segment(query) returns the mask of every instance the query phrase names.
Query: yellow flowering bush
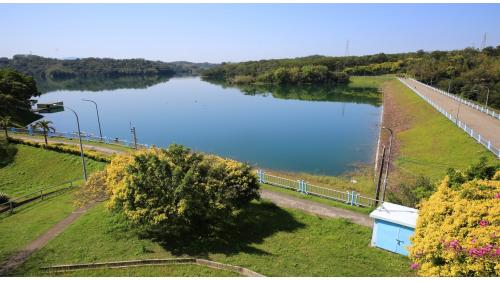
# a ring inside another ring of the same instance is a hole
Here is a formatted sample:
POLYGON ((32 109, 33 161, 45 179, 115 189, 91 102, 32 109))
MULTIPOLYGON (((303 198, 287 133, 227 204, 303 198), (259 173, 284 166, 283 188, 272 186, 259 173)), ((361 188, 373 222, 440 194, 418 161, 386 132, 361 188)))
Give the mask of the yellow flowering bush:
POLYGON ((259 196, 258 191, 259 186, 250 166, 242 163, 217 157, 200 154, 178 145, 172 145, 167 149, 160 149, 154 148, 116 156, 106 168, 106 185, 110 198, 108 205, 110 209, 121 213, 132 223, 151 234, 156 234, 164 236, 180 236, 187 233, 208 233, 238 214, 242 207, 259 196))
POLYGON ((500 171, 497 171, 493 177, 485 179, 476 178, 459 181, 460 184, 453 183, 453 178, 467 178, 466 174, 459 174, 455 173, 445 178, 438 187, 437 191, 427 200, 421 203, 415 233, 412 239, 412 246, 410 250, 410 257, 413 262, 412 267, 422 276, 500 276, 500 250, 499 246, 500 228, 500 171))

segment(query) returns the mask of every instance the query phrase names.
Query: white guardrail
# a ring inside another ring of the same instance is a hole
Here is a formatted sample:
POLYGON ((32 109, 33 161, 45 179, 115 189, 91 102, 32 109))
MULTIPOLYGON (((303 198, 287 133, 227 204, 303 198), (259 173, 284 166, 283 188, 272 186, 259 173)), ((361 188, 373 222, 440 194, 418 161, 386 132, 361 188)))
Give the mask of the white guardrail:
POLYGON ((459 102, 479 111, 491 116, 496 119, 500 119, 500 113, 495 112, 495 111, 467 100, 442 90, 431 86, 412 78, 408 78, 411 80, 424 86, 428 88, 436 91, 459 102))
MULTIPOLYGON (((423 95, 419 92, 415 88, 411 86, 402 79, 398 77, 398 80, 409 88, 419 96, 426 101, 432 106, 460 128, 464 130, 469 136, 473 138, 488 149, 491 152, 495 155, 500 158, 500 148, 495 147, 491 142, 491 141, 484 138, 465 123, 457 119, 434 102, 430 99, 423 95)), ((439 90, 427 85, 417 81, 418 82, 439 92, 439 90)), ((415 81, 417 80, 411 79, 415 81)))
MULTIPOLYGON (((97 142, 116 145, 133 148, 135 146, 134 142, 129 141, 116 138, 110 138, 102 136, 102 140, 99 136, 82 132, 81 135, 82 141, 97 142)), ((64 138, 70 140, 78 140, 78 132, 57 132, 51 131, 46 135, 50 138, 53 137, 57 137, 64 138)), ((23 133, 23 134, 43 136, 43 132, 39 130, 28 129, 24 128, 16 128, 12 127, 8 129, 14 133, 23 133)), ((146 148, 150 147, 149 145, 137 143, 137 148, 146 148)))

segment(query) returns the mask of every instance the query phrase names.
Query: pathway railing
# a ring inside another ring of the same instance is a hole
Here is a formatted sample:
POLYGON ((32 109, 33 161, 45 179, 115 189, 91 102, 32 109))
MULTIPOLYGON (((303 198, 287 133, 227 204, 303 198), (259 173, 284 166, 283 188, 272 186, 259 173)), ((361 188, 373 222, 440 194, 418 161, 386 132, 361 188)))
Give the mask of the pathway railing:
POLYGON ((352 206, 367 207, 375 207, 376 203, 376 199, 363 196, 355 191, 341 191, 312 184, 303 180, 294 180, 272 175, 260 169, 257 172, 259 183, 267 184, 299 192, 303 194, 317 196, 345 203, 352 206))
POLYGON ((7 202, 0 204, 0 214, 7 212, 13 213, 15 208, 19 207, 23 205, 39 199, 43 200, 49 196, 75 187, 74 183, 78 180, 74 180, 68 181, 60 184, 36 190, 28 194, 23 195, 16 198, 11 199, 7 202))
MULTIPOLYGON (((111 138, 105 137, 101 138, 92 134, 81 132, 82 141, 92 142, 96 142, 108 144, 117 145, 125 147, 132 148, 136 145, 134 143, 129 141, 116 138, 111 138)), ((78 140, 78 132, 59 132, 48 132, 48 138, 54 137, 58 137, 63 138, 70 140, 78 140)), ((43 131, 39 130, 34 130, 30 128, 16 128, 12 127, 8 129, 14 133, 20 133, 27 134, 33 136, 43 136, 43 131)), ((149 148, 149 145, 137 143, 137 148, 149 148)))
MULTIPOLYGON (((402 79, 398 78, 400 82, 401 82, 413 91, 419 96, 426 101, 432 106, 446 117, 460 128, 464 130, 469 136, 473 138, 488 149, 491 152, 495 155, 500 158, 500 148, 495 147, 491 142, 491 141, 486 139, 472 129, 472 128, 462 121, 458 120, 451 114, 446 111, 441 107, 435 103, 430 99, 411 86, 402 79)), ((420 84, 421 82, 416 81, 420 84)), ((425 86, 426 84, 421 83, 425 86)))
POLYGON ((500 113, 496 112, 495 111, 483 106, 457 96, 437 88, 431 86, 412 78, 408 78, 411 80, 424 86, 428 88, 436 91, 459 102, 486 114, 491 116, 496 119, 500 119, 500 113))

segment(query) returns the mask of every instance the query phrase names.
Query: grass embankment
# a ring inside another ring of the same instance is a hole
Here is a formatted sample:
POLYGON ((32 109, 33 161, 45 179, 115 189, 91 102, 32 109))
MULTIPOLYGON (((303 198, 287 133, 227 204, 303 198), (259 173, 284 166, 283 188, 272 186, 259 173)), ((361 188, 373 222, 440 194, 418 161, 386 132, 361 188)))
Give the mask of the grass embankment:
MULTIPOLYGON (((90 145, 98 147, 102 147, 107 148, 118 151, 129 151, 133 150, 133 148, 111 143, 105 143, 93 141, 86 141, 85 138, 82 138, 82 144, 90 145)), ((79 145, 79 139, 77 138, 72 138, 72 139, 60 137, 48 137, 48 141, 64 143, 69 143, 77 145, 79 145)), ((9 132, 9 136, 14 137, 25 137, 33 139, 42 140, 40 141, 44 140, 44 137, 40 135, 31 135, 23 133, 17 133, 9 132)))
POLYGON ((131 276, 150 277, 163 277, 167 276, 172 277, 236 277, 240 275, 231 271, 220 270, 194 265, 167 265, 163 266, 148 266, 124 268, 104 269, 83 270, 57 273, 47 273, 43 276, 58 277, 127 277, 131 276))
POLYGON ((385 95, 390 98, 396 107, 397 112, 391 112, 395 116, 400 116, 399 120, 392 120, 403 125, 397 131, 395 136, 398 148, 395 159, 395 172, 390 180, 398 182, 421 175, 428 177, 435 181, 443 178, 448 168, 464 169, 478 161, 480 157, 484 156, 492 163, 500 163, 497 157, 470 137, 425 101, 396 79, 386 84, 384 91, 385 95))
POLYGON ((261 188, 271 191, 283 193, 300 199, 304 199, 320 203, 326 205, 334 207, 341 208, 357 212, 364 214, 368 214, 375 209, 371 208, 368 208, 353 206, 347 204, 342 202, 329 199, 312 195, 308 195, 292 190, 266 184, 260 184, 261 188))
MULTIPOLYGON (((0 191, 4 192, 12 198, 28 194, 42 188, 49 187, 68 181, 82 178, 82 165, 80 157, 74 155, 50 151, 24 145, 17 145, 18 151, 13 162, 6 166, 0 169, 0 191)), ((87 170, 89 174, 104 167, 104 163, 86 159, 87 170)))
MULTIPOLYGON (((194 242, 182 243, 160 241, 154 242, 147 239, 140 239, 137 234, 127 228, 102 205, 96 206, 38 252, 34 253, 24 265, 17 269, 14 275, 40 275, 39 267, 63 264, 141 259, 180 257, 192 256, 209 259, 228 264, 242 266, 268 276, 404 276, 411 275, 408 258, 378 249, 369 247, 371 232, 370 228, 357 225, 343 219, 329 219, 311 215, 295 210, 282 209, 271 203, 263 201, 253 203, 246 210, 236 226, 226 232, 227 237, 217 242, 198 243, 194 242)), ((198 274, 189 271, 185 275, 194 275, 198 274)), ((100 274, 96 271, 88 274, 100 274)))
POLYGON ((11 255, 20 250, 33 240, 47 231, 51 227, 69 215, 73 210, 73 191, 66 191, 65 193, 54 196, 44 200, 38 200, 15 209, 14 215, 2 216, 0 219, 0 263, 11 255))

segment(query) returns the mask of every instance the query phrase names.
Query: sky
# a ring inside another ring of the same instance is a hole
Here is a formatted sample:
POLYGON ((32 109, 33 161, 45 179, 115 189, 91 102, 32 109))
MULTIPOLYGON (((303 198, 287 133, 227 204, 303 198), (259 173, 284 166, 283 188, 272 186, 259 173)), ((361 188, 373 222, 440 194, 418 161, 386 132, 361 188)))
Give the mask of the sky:
POLYGON ((422 50, 447 50, 481 46, 483 34, 487 33, 487 45, 500 45, 500 4, 0 4, 0 57, 11 57, 16 54, 31 54, 55 58, 82 57, 140 58, 165 61, 220 62, 229 62, 314 55, 345 56, 347 40, 349 55, 363 55, 379 53, 395 53, 422 50))

